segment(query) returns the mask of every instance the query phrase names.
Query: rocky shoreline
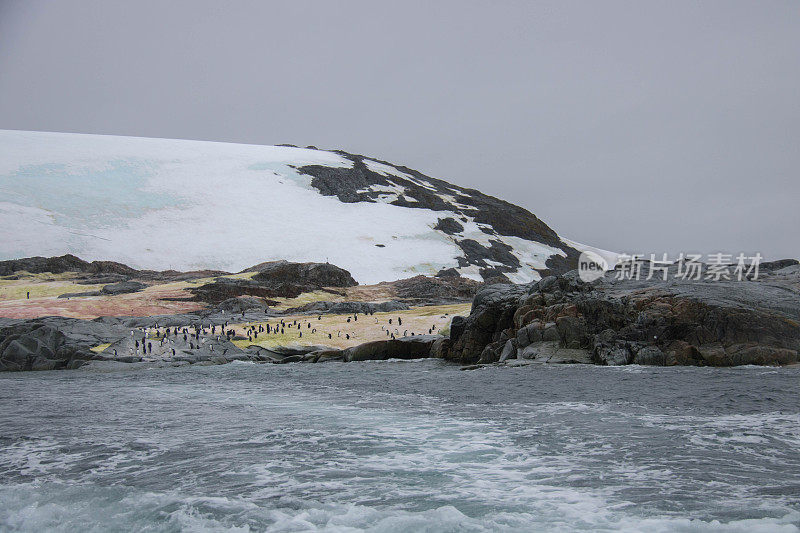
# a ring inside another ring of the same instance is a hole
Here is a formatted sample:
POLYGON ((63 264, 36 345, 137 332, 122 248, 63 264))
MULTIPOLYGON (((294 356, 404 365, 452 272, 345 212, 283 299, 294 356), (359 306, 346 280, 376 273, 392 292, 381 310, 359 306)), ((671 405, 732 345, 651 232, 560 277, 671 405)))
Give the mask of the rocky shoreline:
POLYGON ((616 280, 613 272, 591 284, 582 282, 574 271, 558 277, 552 276, 527 286, 494 285, 481 290, 476 297, 470 316, 465 319, 454 319, 450 336, 450 346, 443 358, 463 364, 486 364, 518 359, 546 363, 579 363, 609 365, 635 364, 668 366, 675 365, 715 366, 756 365, 781 365, 797 363, 800 346, 800 266, 795 262, 767 265, 759 281, 702 281, 616 280))
MULTIPOLYGON (((248 339, 240 332, 234 337, 218 335, 229 321, 256 322, 280 317, 254 299, 231 299, 214 308, 193 313, 145 317, 103 317, 93 320, 52 317, 0 320, 0 371, 71 369, 104 362, 173 365, 196 364, 220 364, 236 361, 275 363, 437 358, 470 368, 484 364, 571 363, 606 365, 692 365, 696 366, 783 365, 797 363, 800 350, 800 265, 793 261, 766 265, 759 281, 702 281, 616 280, 613 271, 594 283, 583 283, 574 271, 525 285, 503 284, 485 285, 476 294, 469 317, 454 316, 448 335, 418 335, 373 341, 343 349, 325 346, 239 347, 230 341, 248 339), (133 340, 156 327, 156 341, 165 329, 184 340, 155 358, 131 354, 133 340), (95 348, 107 344, 101 352, 95 348)), ((407 308, 402 302, 367 303, 359 302, 314 302, 296 310, 312 315, 334 313, 363 314, 407 308)))

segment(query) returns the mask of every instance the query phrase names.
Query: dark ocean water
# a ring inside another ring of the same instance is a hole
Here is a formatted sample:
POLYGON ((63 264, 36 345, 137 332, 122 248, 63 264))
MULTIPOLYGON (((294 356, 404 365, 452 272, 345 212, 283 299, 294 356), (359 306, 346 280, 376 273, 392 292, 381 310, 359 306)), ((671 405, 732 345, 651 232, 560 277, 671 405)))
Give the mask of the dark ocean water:
POLYGON ((562 366, 495 367, 471 371, 430 361, 270 365, 232 364, 222 366, 104 372, 78 371, 0 374, 0 530, 7 531, 319 531, 569 531, 800 531, 800 368, 740 368, 728 369, 562 366))

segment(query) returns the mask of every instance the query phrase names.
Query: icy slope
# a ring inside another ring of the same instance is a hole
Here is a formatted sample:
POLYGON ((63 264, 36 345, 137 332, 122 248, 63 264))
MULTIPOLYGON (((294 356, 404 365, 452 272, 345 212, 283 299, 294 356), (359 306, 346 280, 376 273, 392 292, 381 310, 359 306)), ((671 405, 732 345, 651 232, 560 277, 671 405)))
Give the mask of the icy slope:
POLYGON ((563 270, 576 256, 576 250, 530 212, 474 190, 464 189, 382 161, 346 153, 282 146, 262 146, 193 141, 0 130, 0 259, 72 253, 87 260, 115 260, 138 268, 191 270, 205 268, 236 271, 267 260, 328 261, 349 270, 360 284, 391 280, 453 268, 474 280, 501 274, 518 283, 538 279, 541 269, 563 270))

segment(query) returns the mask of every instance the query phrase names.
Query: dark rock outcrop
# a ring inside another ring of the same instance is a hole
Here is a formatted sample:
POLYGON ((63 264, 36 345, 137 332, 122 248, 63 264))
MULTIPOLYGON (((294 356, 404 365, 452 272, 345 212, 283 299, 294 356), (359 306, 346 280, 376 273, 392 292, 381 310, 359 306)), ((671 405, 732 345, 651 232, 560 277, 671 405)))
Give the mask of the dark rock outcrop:
POLYGON ((242 296, 256 297, 264 299, 270 305, 276 305, 277 301, 268 298, 283 296, 294 297, 301 293, 295 290, 291 291, 287 294, 270 288, 264 287, 252 280, 220 277, 213 282, 204 284, 198 287, 193 287, 189 289, 194 296, 194 300, 215 304, 219 304, 224 301, 242 296))
POLYGON ((210 278, 229 274, 228 272, 217 270, 199 270, 182 272, 174 270, 157 271, 147 270, 141 270, 136 273, 136 278, 148 281, 165 282, 169 282, 184 281, 205 278, 210 278))
POLYGON ((432 277, 420 275, 414 277, 393 282, 395 294, 398 298, 416 303, 430 303, 434 304, 448 302, 464 301, 474 297, 481 285, 480 282, 458 276, 454 277, 448 276, 432 277))
POLYGON ((90 351, 90 347, 112 340, 123 338, 128 330, 110 325, 89 321, 56 317, 45 317, 40 319, 15 321, 4 324, 0 322, 0 371, 45 370, 76 368, 88 360, 96 358, 96 354, 90 351))
POLYGON ((252 279, 265 287, 277 288, 287 285, 295 285, 318 288, 323 287, 350 287, 358 285, 348 271, 329 263, 298 263, 286 261, 276 261, 258 264, 242 272, 258 272, 252 279))
POLYGON ((100 291, 86 291, 88 292, 65 293, 61 294, 56 298, 63 299, 68 299, 76 297, 87 297, 100 296, 104 294, 100 291))
POLYGON ((38 256, 13 260, 0 261, 0 276, 6 276, 14 273, 23 271, 31 273, 43 273, 48 272, 56 274, 70 271, 83 272, 87 271, 90 264, 71 254, 68 254, 63 256, 47 258, 38 256))
POLYGON ((294 263, 286 261, 276 261, 256 265, 242 272, 257 272, 251 279, 224 277, 217 277, 214 282, 191 288, 195 300, 218 304, 228 299, 244 296, 263 298, 268 305, 277 305, 276 301, 269 299, 278 297, 293 298, 303 293, 322 289, 328 287, 351 287, 357 284, 348 271, 327 263, 294 263))
POLYGON ((266 312, 270 309, 266 299, 249 296, 241 296, 243 297, 230 298, 223 301, 216 305, 215 309, 222 311, 222 310, 233 313, 239 313, 250 310, 257 310, 261 312, 266 312))
POLYGON ((207 270, 183 272, 172 270, 161 271, 145 270, 138 270, 118 262, 108 261, 97 261, 87 262, 71 254, 61 256, 45 258, 40 256, 10 260, 0 261, 0 276, 7 277, 19 272, 26 272, 34 274, 47 273, 59 274, 67 272, 83 273, 78 283, 85 284, 117 283, 127 281, 131 278, 154 281, 177 281, 218 276, 228 274, 227 272, 215 270, 207 270))
POLYGON ((366 314, 378 312, 388 312, 402 310, 406 310, 410 308, 409 304, 392 300, 394 301, 373 303, 369 302, 336 302, 322 301, 312 302, 299 307, 287 309, 284 313, 287 314, 353 314, 353 313, 366 314))
POLYGON ((308 354, 310 358, 304 359, 315 362, 342 361, 346 362, 395 359, 414 359, 436 357, 441 357, 450 340, 439 335, 420 335, 418 336, 409 336, 395 339, 372 341, 341 350, 326 348, 320 348, 308 354))
POLYGON ((458 221, 451 217, 439 218, 434 228, 447 234, 452 235, 462 232, 464 229, 463 225, 458 222, 458 221))
POLYGON ((607 365, 626 364, 728 366, 747 364, 778 365, 797 362, 800 349, 800 273, 784 272, 793 265, 778 264, 772 275, 768 274, 756 281, 636 281, 603 279, 590 285, 580 281, 574 271, 562 276, 552 276, 527 286, 495 285, 484 288, 477 294, 469 318, 454 320, 451 325, 451 346, 445 358, 463 364, 488 363, 515 358, 546 362, 590 362, 607 365))
POLYGON ((461 222, 472 220, 488 235, 517 237, 542 243, 563 250, 566 256, 557 255, 547 266, 550 271, 561 273, 576 267, 579 252, 561 240, 551 228, 527 210, 472 189, 457 187, 445 181, 430 177, 404 166, 341 151, 336 152, 353 163, 352 167, 333 167, 321 165, 300 166, 297 171, 312 176, 311 185, 324 195, 335 196, 342 202, 379 202, 387 187, 402 187, 404 192, 390 203, 400 206, 455 213, 456 217, 442 216, 434 228, 451 237, 464 253, 459 266, 475 265, 487 271, 482 273, 484 280, 502 273, 512 271, 519 267, 518 259, 503 249, 504 245, 497 239, 489 248, 459 234, 464 230, 461 222), (373 162, 393 170, 390 174, 373 171, 369 166, 373 162), (486 259, 500 257, 500 265, 489 264, 486 259))
POLYGON ((480 267, 479 271, 484 281, 488 282, 494 278, 500 278, 504 281, 508 281, 504 274, 516 271, 521 265, 518 258, 511 253, 514 248, 496 239, 490 239, 490 246, 485 246, 472 239, 466 239, 458 243, 465 253, 466 261, 460 261, 460 266, 471 264, 480 267))
POLYGON ((0 276, 7 276, 16 272, 43 273, 49 272, 56 274, 67 272, 83 272, 93 274, 117 274, 127 276, 135 275, 138 271, 121 263, 109 261, 99 261, 87 262, 71 254, 67 254, 62 256, 45 258, 39 256, 12 260, 0 261, 0 276))
POLYGON ((454 268, 450 268, 446 269, 442 269, 438 271, 435 277, 440 278, 461 278, 460 273, 454 268))
POLYGON ((430 357, 431 349, 435 342, 439 340, 442 336, 434 335, 422 335, 418 336, 404 337, 392 340, 382 340, 370 342, 353 347, 344 350, 343 358, 345 362, 372 360, 401 359, 414 359, 430 357))
POLYGON ((99 291, 103 294, 112 295, 131 293, 139 292, 148 286, 145 284, 133 281, 124 281, 106 285, 99 291))
POLYGON ((519 298, 527 292, 527 287, 522 285, 498 284, 485 287, 478 292, 473 301, 470 316, 463 320, 456 316, 451 323, 451 338, 452 346, 446 359, 466 364, 481 362, 494 362, 499 360, 502 348, 506 341, 511 338, 514 314, 517 308, 519 298))
POLYGON ((76 284, 88 285, 103 284, 109 284, 127 281, 129 280, 129 276, 118 274, 86 274, 75 279, 76 284))

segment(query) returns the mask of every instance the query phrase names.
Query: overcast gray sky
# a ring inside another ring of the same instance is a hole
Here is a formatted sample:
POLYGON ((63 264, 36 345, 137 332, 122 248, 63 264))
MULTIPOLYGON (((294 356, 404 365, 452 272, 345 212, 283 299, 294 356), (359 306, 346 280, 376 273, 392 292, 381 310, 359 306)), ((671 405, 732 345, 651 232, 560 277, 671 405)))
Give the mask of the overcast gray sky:
POLYGON ((0 128, 196 139, 264 144, 290 143, 342 149, 400 163, 454 183, 475 188, 530 209, 565 237, 620 252, 756 252, 775 258, 800 256, 800 4, 792 1, 620 2, 321 1, 317 2, 122 1, 0 1, 0 128))

